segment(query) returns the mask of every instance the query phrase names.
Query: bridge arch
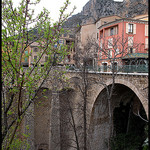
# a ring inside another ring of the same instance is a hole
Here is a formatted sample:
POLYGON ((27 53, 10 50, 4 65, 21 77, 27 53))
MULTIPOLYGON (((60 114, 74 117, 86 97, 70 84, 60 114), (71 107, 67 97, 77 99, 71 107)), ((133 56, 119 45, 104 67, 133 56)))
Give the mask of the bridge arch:
MULTIPOLYGON (((115 84, 121 84, 127 87, 133 91, 139 99, 143 106, 146 113, 148 119, 148 98, 145 98, 142 93, 141 93, 137 87, 130 82, 126 80, 120 79, 115 79, 115 84)), ((92 104, 92 108, 93 108, 95 101, 100 93, 103 92, 101 91, 105 89, 105 87, 103 86, 99 86, 99 88, 97 88, 96 93, 96 98, 93 102, 92 104)), ((107 86, 111 85, 113 82, 112 80, 108 80, 106 83, 107 86)))
MULTIPOLYGON (((96 98, 93 102, 93 104, 91 110, 90 122, 89 131, 89 136, 91 140, 91 144, 93 143, 95 144, 91 146, 96 150, 99 146, 103 149, 107 149, 106 143, 110 137, 111 132, 112 128, 110 124, 112 124, 113 128, 115 128, 115 126, 120 127, 114 123, 110 122, 108 110, 108 102, 106 99, 106 88, 103 86, 99 86, 101 87, 97 88, 97 93, 96 98), (93 142, 97 140, 97 143, 93 142)), ((127 130, 128 126, 128 119, 130 112, 132 103, 133 109, 138 105, 142 106, 140 110, 145 118, 147 114, 148 116, 147 102, 146 98, 144 98, 135 85, 134 85, 129 82, 124 80, 116 79, 115 82, 114 94, 112 97, 112 101, 111 105, 112 109, 111 112, 113 116, 113 120, 115 123, 114 118, 119 121, 118 117, 115 112, 120 113, 119 117, 123 114, 125 114, 126 118, 125 117, 126 123, 125 128, 121 129, 122 130, 127 130), (128 93, 124 93, 125 90, 128 93), (122 113, 122 111, 125 111, 125 113, 122 113)), ((136 117, 135 117, 133 110, 132 116, 134 116, 134 121, 136 120, 137 125, 139 123, 142 128, 142 129, 138 127, 136 128, 136 125, 134 125, 136 129, 135 130, 139 131, 141 130, 143 136, 144 134, 144 127, 146 126, 146 122, 142 121, 144 120, 139 120, 142 118, 136 117)), ((112 80, 108 80, 106 83, 107 86, 110 86, 112 84, 112 80)), ((135 123, 131 121, 131 127, 135 123)), ((115 130, 113 131, 117 132, 121 131, 115 130)), ((139 139, 142 141, 144 139, 139 139)), ((138 137, 140 134, 137 135, 138 137)))

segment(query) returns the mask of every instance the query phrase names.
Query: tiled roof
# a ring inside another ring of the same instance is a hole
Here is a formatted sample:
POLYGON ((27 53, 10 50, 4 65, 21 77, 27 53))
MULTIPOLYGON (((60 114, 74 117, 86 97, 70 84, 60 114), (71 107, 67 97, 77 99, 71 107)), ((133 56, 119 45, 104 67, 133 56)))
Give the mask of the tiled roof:
POLYGON ((139 23, 148 24, 148 21, 141 20, 135 19, 125 18, 121 18, 123 19, 118 19, 114 21, 106 23, 107 24, 104 24, 97 29, 102 29, 103 28, 117 23, 125 21, 123 22, 135 22, 139 23))

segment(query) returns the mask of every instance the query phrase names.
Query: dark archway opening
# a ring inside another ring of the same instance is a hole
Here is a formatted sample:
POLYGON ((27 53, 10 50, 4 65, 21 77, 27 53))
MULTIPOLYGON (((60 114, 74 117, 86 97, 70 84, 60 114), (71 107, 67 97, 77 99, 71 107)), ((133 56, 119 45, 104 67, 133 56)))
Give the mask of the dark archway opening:
POLYGON ((133 91, 127 87, 122 85, 116 85, 115 89, 115 93, 121 93, 123 98, 125 95, 123 97, 123 91, 127 91, 125 92, 130 96, 127 96, 121 100, 119 106, 114 108, 113 113, 113 119, 114 131, 114 135, 112 139, 111 140, 111 146, 112 150, 121 150, 142 150, 143 148, 143 144, 147 136, 145 132, 145 128, 147 127, 147 122, 143 119, 147 119, 145 111, 140 101, 133 91))
MULTIPOLYGON (((141 102, 135 93, 128 87, 124 85, 120 84, 115 84, 113 91, 113 93, 111 99, 111 112, 112 114, 110 119, 109 115, 108 102, 107 96, 108 96, 106 89, 103 89, 98 96, 93 106, 90 123, 89 137, 90 141, 91 149, 93 150, 98 149, 102 149, 109 150, 107 149, 116 150, 143 150, 142 146, 144 142, 147 138, 147 136, 145 132, 145 128, 147 127, 147 118, 146 113, 141 102)), ((112 85, 109 85, 108 89, 110 89, 112 85)))

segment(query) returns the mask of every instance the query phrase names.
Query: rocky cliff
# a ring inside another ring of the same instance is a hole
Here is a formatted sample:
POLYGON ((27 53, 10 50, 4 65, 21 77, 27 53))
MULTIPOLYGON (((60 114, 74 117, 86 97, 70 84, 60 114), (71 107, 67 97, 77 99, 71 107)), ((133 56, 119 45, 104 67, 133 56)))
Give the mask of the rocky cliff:
POLYGON ((123 0, 123 2, 117 2, 113 0, 89 0, 83 8, 81 12, 75 15, 74 15, 67 20, 64 26, 66 28, 73 28, 77 26, 77 24, 81 25, 86 24, 93 23, 98 19, 105 16, 114 15, 118 15, 124 17, 135 17, 133 16, 144 14, 148 12, 148 0, 123 0))

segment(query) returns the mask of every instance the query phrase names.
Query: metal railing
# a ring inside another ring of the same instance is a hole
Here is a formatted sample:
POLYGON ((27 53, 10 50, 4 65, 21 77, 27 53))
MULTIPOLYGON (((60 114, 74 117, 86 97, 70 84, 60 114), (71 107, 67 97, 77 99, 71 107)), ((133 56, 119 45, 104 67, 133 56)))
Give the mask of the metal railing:
MULTIPOLYGON (((140 73, 148 73, 148 65, 118 65, 120 66, 115 66, 114 68, 114 72, 118 72, 131 73, 135 73, 133 72, 140 73)), ((105 72, 112 72, 113 70, 112 71, 112 66, 99 66, 95 67, 91 66, 87 66, 86 68, 88 71, 92 71, 105 72)), ((75 68, 71 68, 68 70, 80 70, 80 71, 82 70, 77 68, 73 67, 75 68)))
POLYGON ((140 73, 148 73, 148 65, 125 65, 117 69, 121 72, 124 72, 131 73, 135 72, 140 73))
MULTIPOLYGON (((139 73, 148 73, 148 65, 122 65, 118 66, 115 66, 114 69, 115 72, 119 72, 132 73, 136 72, 139 73)), ((98 66, 98 71, 107 72, 112 72, 112 67, 110 66, 100 66, 99 68, 98 66)))

